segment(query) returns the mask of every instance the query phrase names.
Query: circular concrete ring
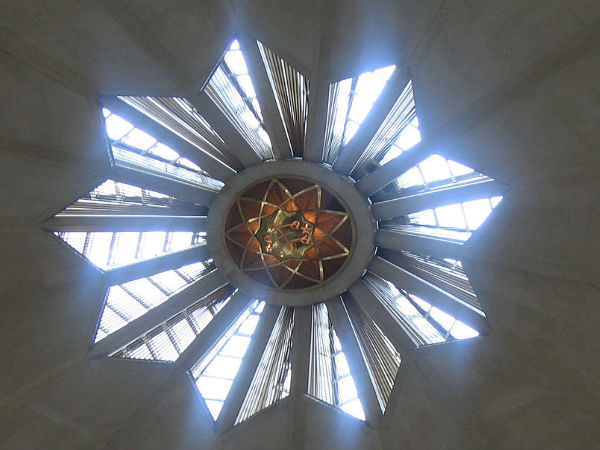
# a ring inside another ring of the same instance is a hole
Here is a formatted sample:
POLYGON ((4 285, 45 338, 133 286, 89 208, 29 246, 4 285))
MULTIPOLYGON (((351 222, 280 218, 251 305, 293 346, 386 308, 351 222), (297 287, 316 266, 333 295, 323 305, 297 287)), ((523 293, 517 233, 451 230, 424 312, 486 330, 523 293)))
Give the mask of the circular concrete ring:
POLYGON ((342 293, 361 277, 374 253, 375 247, 375 233, 376 223, 372 216, 368 200, 361 195, 349 178, 341 176, 328 167, 300 160, 280 160, 267 162, 248 168, 229 179, 213 201, 208 214, 207 241, 211 255, 217 268, 234 287, 251 296, 275 304, 285 306, 304 306, 325 301, 342 293), (268 179, 287 176, 302 178, 320 185, 332 191, 343 203, 354 222, 354 232, 355 240, 352 251, 343 268, 325 283, 312 289, 298 291, 282 290, 269 287, 247 276, 231 258, 225 239, 225 222, 230 208, 240 195, 251 186, 268 179))

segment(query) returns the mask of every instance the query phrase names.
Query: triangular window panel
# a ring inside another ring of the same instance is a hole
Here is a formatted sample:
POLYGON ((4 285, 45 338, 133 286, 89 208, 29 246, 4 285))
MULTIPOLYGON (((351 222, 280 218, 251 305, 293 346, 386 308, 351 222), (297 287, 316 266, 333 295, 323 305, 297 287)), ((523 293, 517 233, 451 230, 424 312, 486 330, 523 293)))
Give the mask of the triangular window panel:
POLYGON ((56 235, 96 266, 102 269, 109 269, 165 254, 182 250, 200 244, 204 243, 204 233, 192 232, 167 232, 161 231, 143 232, 55 232, 56 235))
POLYGON ((353 173, 353 177, 357 179, 370 172, 411 148, 421 140, 415 106, 412 86, 412 82, 409 82, 359 159, 353 173))
POLYGON ((474 231, 479 228, 502 199, 502 196, 488 197, 460 203, 455 203, 408 214, 403 217, 387 221, 381 221, 381 229, 392 229, 410 234, 419 234, 463 242, 469 239, 474 231))
POLYGON ((147 277, 110 287, 107 292, 105 304, 102 312, 94 342, 97 342, 152 309, 168 300, 170 296, 188 286, 215 268, 212 264, 199 262, 181 267, 175 270, 170 270, 147 277))
POLYGON ((401 361, 400 355, 396 350, 393 345, 371 318, 362 311, 362 310, 351 297, 346 296, 344 302, 354 329, 364 359, 371 377, 382 411, 385 411, 395 380, 401 361))
POLYGON ((478 182, 493 180, 492 178, 480 173, 469 167, 457 162, 436 154, 427 158, 401 175, 371 197, 374 202, 378 202, 432 191, 445 188, 466 185, 478 182))
POLYGON ((255 300, 230 328, 209 353, 196 363, 191 372, 197 387, 214 419, 217 420, 225 400, 230 390, 233 380, 236 376, 255 330, 265 303, 255 300))
POLYGON ((175 361, 212 320, 217 313, 229 300, 234 290, 231 286, 224 286, 191 306, 110 355, 112 357, 132 359, 141 359, 167 361, 175 361))
POLYGON ((430 256, 424 256, 415 254, 405 251, 395 252, 380 248, 377 251, 377 255, 396 265, 408 271, 429 283, 450 294, 461 301, 482 312, 483 309, 470 282, 468 277, 463 268, 460 260, 435 258, 430 256))
POLYGON ((380 95, 397 66, 391 65, 370 72, 366 72, 356 77, 343 80, 330 85, 326 129, 324 143, 324 160, 332 165, 343 147, 351 140, 370 111, 373 105, 380 95))
POLYGON ((368 272, 364 280, 374 294, 403 328, 407 334, 417 346, 437 344, 455 340, 470 338, 478 336, 479 332, 460 321, 421 298, 415 295, 399 289, 391 283, 368 272))
POLYGON ((270 139, 264 127, 262 114, 251 77, 243 54, 238 41, 234 40, 226 52, 223 59, 211 77, 205 89, 206 93, 245 139, 256 153, 264 159, 273 159, 270 139))
POLYGON ((294 313, 293 308, 282 308, 263 354, 260 362, 237 418, 236 424, 241 422, 287 396, 289 392, 290 373, 291 373, 290 353, 292 342, 292 336, 294 313))
POLYGON ((364 410, 360 401, 353 378, 340 342, 330 321, 325 303, 313 305, 312 324, 312 338, 311 359, 309 383, 309 394, 323 401, 341 409, 347 413, 361 420, 365 420, 364 410))
POLYGON ((128 121, 116 114, 112 113, 109 109, 103 108, 106 131, 111 144, 113 158, 117 166, 143 171, 148 173, 181 181, 207 189, 218 190, 223 186, 222 182, 210 178, 206 172, 192 161, 182 156, 175 150, 158 141, 152 136, 142 130, 135 127, 128 121))
POLYGON ((258 41, 258 46, 274 93, 280 114, 284 124, 288 140, 295 156, 303 157, 305 132, 308 113, 308 102, 309 80, 282 59, 267 47, 258 41))
MULTIPOLYGON (((124 96, 119 98, 127 103, 198 148, 233 168, 239 168, 237 160, 228 150, 224 141, 211 126, 205 118, 201 116, 193 105, 186 98, 172 97, 144 97, 124 96)), ((175 154, 170 154, 170 161, 174 158, 175 154)))
POLYGON ((136 229, 133 219, 164 220, 165 228, 177 216, 198 216, 197 220, 189 228, 203 229, 203 218, 197 214, 203 213, 205 209, 183 202, 179 202, 172 197, 111 180, 107 180, 85 197, 78 200, 45 223, 46 227, 55 232, 53 233, 97 267, 104 270, 169 253, 175 252, 205 243, 203 231, 111 231, 122 229, 136 229), (87 231, 91 229, 104 231, 87 231))

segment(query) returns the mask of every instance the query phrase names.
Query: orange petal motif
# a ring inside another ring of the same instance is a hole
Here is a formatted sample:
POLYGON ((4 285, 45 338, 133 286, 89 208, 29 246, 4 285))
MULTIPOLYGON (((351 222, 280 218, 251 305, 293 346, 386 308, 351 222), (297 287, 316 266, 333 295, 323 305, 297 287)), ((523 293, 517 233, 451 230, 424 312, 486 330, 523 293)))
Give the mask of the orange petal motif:
POLYGON ((226 222, 226 233, 230 256, 245 273, 256 281, 274 288, 287 290, 304 289, 320 285, 335 275, 345 263, 353 242, 353 229, 352 222, 342 204, 330 191, 306 180, 288 177, 265 181, 251 187, 241 195, 228 214, 226 222))

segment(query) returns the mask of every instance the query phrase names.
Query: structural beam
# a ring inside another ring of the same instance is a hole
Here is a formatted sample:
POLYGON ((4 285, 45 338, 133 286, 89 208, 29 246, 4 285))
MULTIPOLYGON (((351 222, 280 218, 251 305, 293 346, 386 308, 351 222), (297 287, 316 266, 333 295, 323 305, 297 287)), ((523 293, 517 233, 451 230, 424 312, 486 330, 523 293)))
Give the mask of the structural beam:
POLYGON ((292 370, 290 384, 290 394, 308 394, 311 342, 312 318, 312 305, 308 306, 294 308, 294 320, 293 339, 291 351, 291 364, 292 370))
POLYGON ((352 327, 348 313, 341 298, 337 296, 326 302, 326 304, 330 319, 341 343, 344 354, 346 358, 362 404, 367 421, 373 424, 377 424, 382 418, 382 411, 367 367, 362 355, 359 343, 352 327))
POLYGON ((326 127, 328 107, 329 105, 329 82, 321 79, 317 79, 310 82, 308 97, 309 109, 307 121, 303 159, 315 163, 321 163, 323 159, 323 149, 326 127))
POLYGON ((228 430, 234 426, 237 417, 246 395, 249 389, 273 329, 278 316, 281 310, 280 306, 267 304, 260 316, 260 318, 238 372, 234 380, 230 391, 224 403, 217 422, 217 430, 221 433, 228 430))
POLYGON ((431 237, 414 235, 389 230, 381 229, 376 232, 376 245, 388 249, 398 251, 403 250, 420 255, 427 256, 432 256, 442 258, 450 258, 460 260, 464 250, 463 244, 460 242, 431 237))
POLYGON ((376 192, 425 159, 433 153, 432 147, 426 144, 425 141, 421 141, 412 148, 404 152, 395 158, 359 179, 355 186, 364 196, 369 196, 376 192))
POLYGON ((239 160, 244 167, 248 167, 262 162, 261 158, 253 149, 220 109, 210 98, 204 91, 196 94, 189 99, 200 115, 205 118, 216 132, 224 141, 228 149, 230 149, 235 157, 239 160))
POLYGON ((207 218, 203 216, 150 215, 124 215, 102 214, 60 214, 50 219, 44 223, 44 227, 49 231, 65 232, 72 231, 100 232, 107 231, 119 232, 134 231, 205 231, 207 218))
POLYGON ((269 78, 266 68, 264 63, 256 40, 244 33, 239 33, 238 38, 239 44, 249 71, 260 105, 265 128, 270 138, 275 159, 288 159, 294 156, 287 137, 285 128, 269 78))
POLYGON ((212 155, 199 148, 182 138, 132 106, 114 96, 101 96, 100 101, 102 105, 129 122, 136 127, 152 136, 160 142, 172 148, 182 155, 196 163, 214 178, 224 181, 236 174, 236 171, 212 155))
POLYGON ((359 280, 351 286, 349 290, 350 294, 354 300, 361 308, 379 327, 390 340, 398 352, 402 354, 407 352, 415 348, 415 344, 409 336, 410 332, 403 327, 394 317, 363 281, 359 280))
POLYGON ((411 213, 421 211, 455 203, 458 203, 501 195, 504 189, 503 185, 496 181, 490 179, 472 183, 423 193, 381 202, 373 204, 372 209, 373 214, 376 219, 381 220, 399 217, 411 213))
POLYGON ((205 356, 218 342, 221 338, 244 312, 252 301, 252 298, 238 290, 197 337, 180 356, 176 363, 186 370, 191 370, 195 364, 205 356))
POLYGON ((111 269, 104 270, 104 276, 105 282, 110 286, 146 277, 171 269, 178 268, 185 265, 209 259, 209 255, 208 246, 204 244, 190 247, 186 249, 171 253, 167 253, 151 258, 138 261, 111 269))
POLYGON ((163 303, 147 312, 118 330, 93 345, 90 351, 92 357, 104 356, 126 345, 146 332, 152 329, 193 304, 203 298, 220 288, 227 285, 227 281, 217 269, 216 269, 191 284, 182 290, 171 296, 163 303))
POLYGON ((205 187, 166 177, 159 174, 150 173, 122 166, 115 166, 112 170, 110 176, 113 180, 136 186, 172 196, 178 199, 208 207, 211 203, 216 193, 213 188, 205 187))
POLYGON ((346 146, 342 148, 333 166, 335 170, 346 175, 351 173, 358 160, 368 145, 404 90, 410 79, 407 69, 398 67, 394 72, 356 133, 346 146))
POLYGON ((489 330, 489 326, 483 314, 475 308, 441 289, 431 283, 392 263, 380 257, 374 257, 368 269, 376 275, 384 279, 393 283, 397 287, 402 289, 421 298, 445 312, 475 329, 481 332, 485 332, 489 330))

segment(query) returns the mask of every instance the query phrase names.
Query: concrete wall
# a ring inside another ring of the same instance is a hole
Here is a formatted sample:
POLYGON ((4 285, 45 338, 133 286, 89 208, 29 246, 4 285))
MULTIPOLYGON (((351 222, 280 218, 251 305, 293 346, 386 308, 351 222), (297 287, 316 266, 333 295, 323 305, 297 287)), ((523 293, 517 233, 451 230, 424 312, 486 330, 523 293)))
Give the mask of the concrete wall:
POLYGON ((600 413, 597 348, 600 311, 598 276, 598 196, 600 94, 599 7, 594 1, 426 2, 358 2, 351 7, 345 2, 243 2, 231 10, 224 2, 125 2, 109 0, 93 4, 76 2, 3 2, 0 20, 0 173, 0 283, 1 374, 0 379, 0 449, 154 448, 391 448, 597 448, 600 413), (302 70, 313 74, 324 64, 331 78, 349 76, 365 68, 394 61, 407 62, 413 75, 418 112, 425 136, 439 139, 440 147, 451 156, 509 184, 505 199, 469 245, 472 251, 464 262, 490 318, 491 336, 417 351, 407 356, 380 432, 327 407, 305 399, 289 399, 221 438, 214 436, 210 421, 186 375, 168 365, 145 362, 88 360, 86 354, 104 295, 95 271, 39 228, 39 222, 100 182, 108 159, 95 100, 95 93, 179 95, 202 84, 238 24, 245 28, 302 70))

